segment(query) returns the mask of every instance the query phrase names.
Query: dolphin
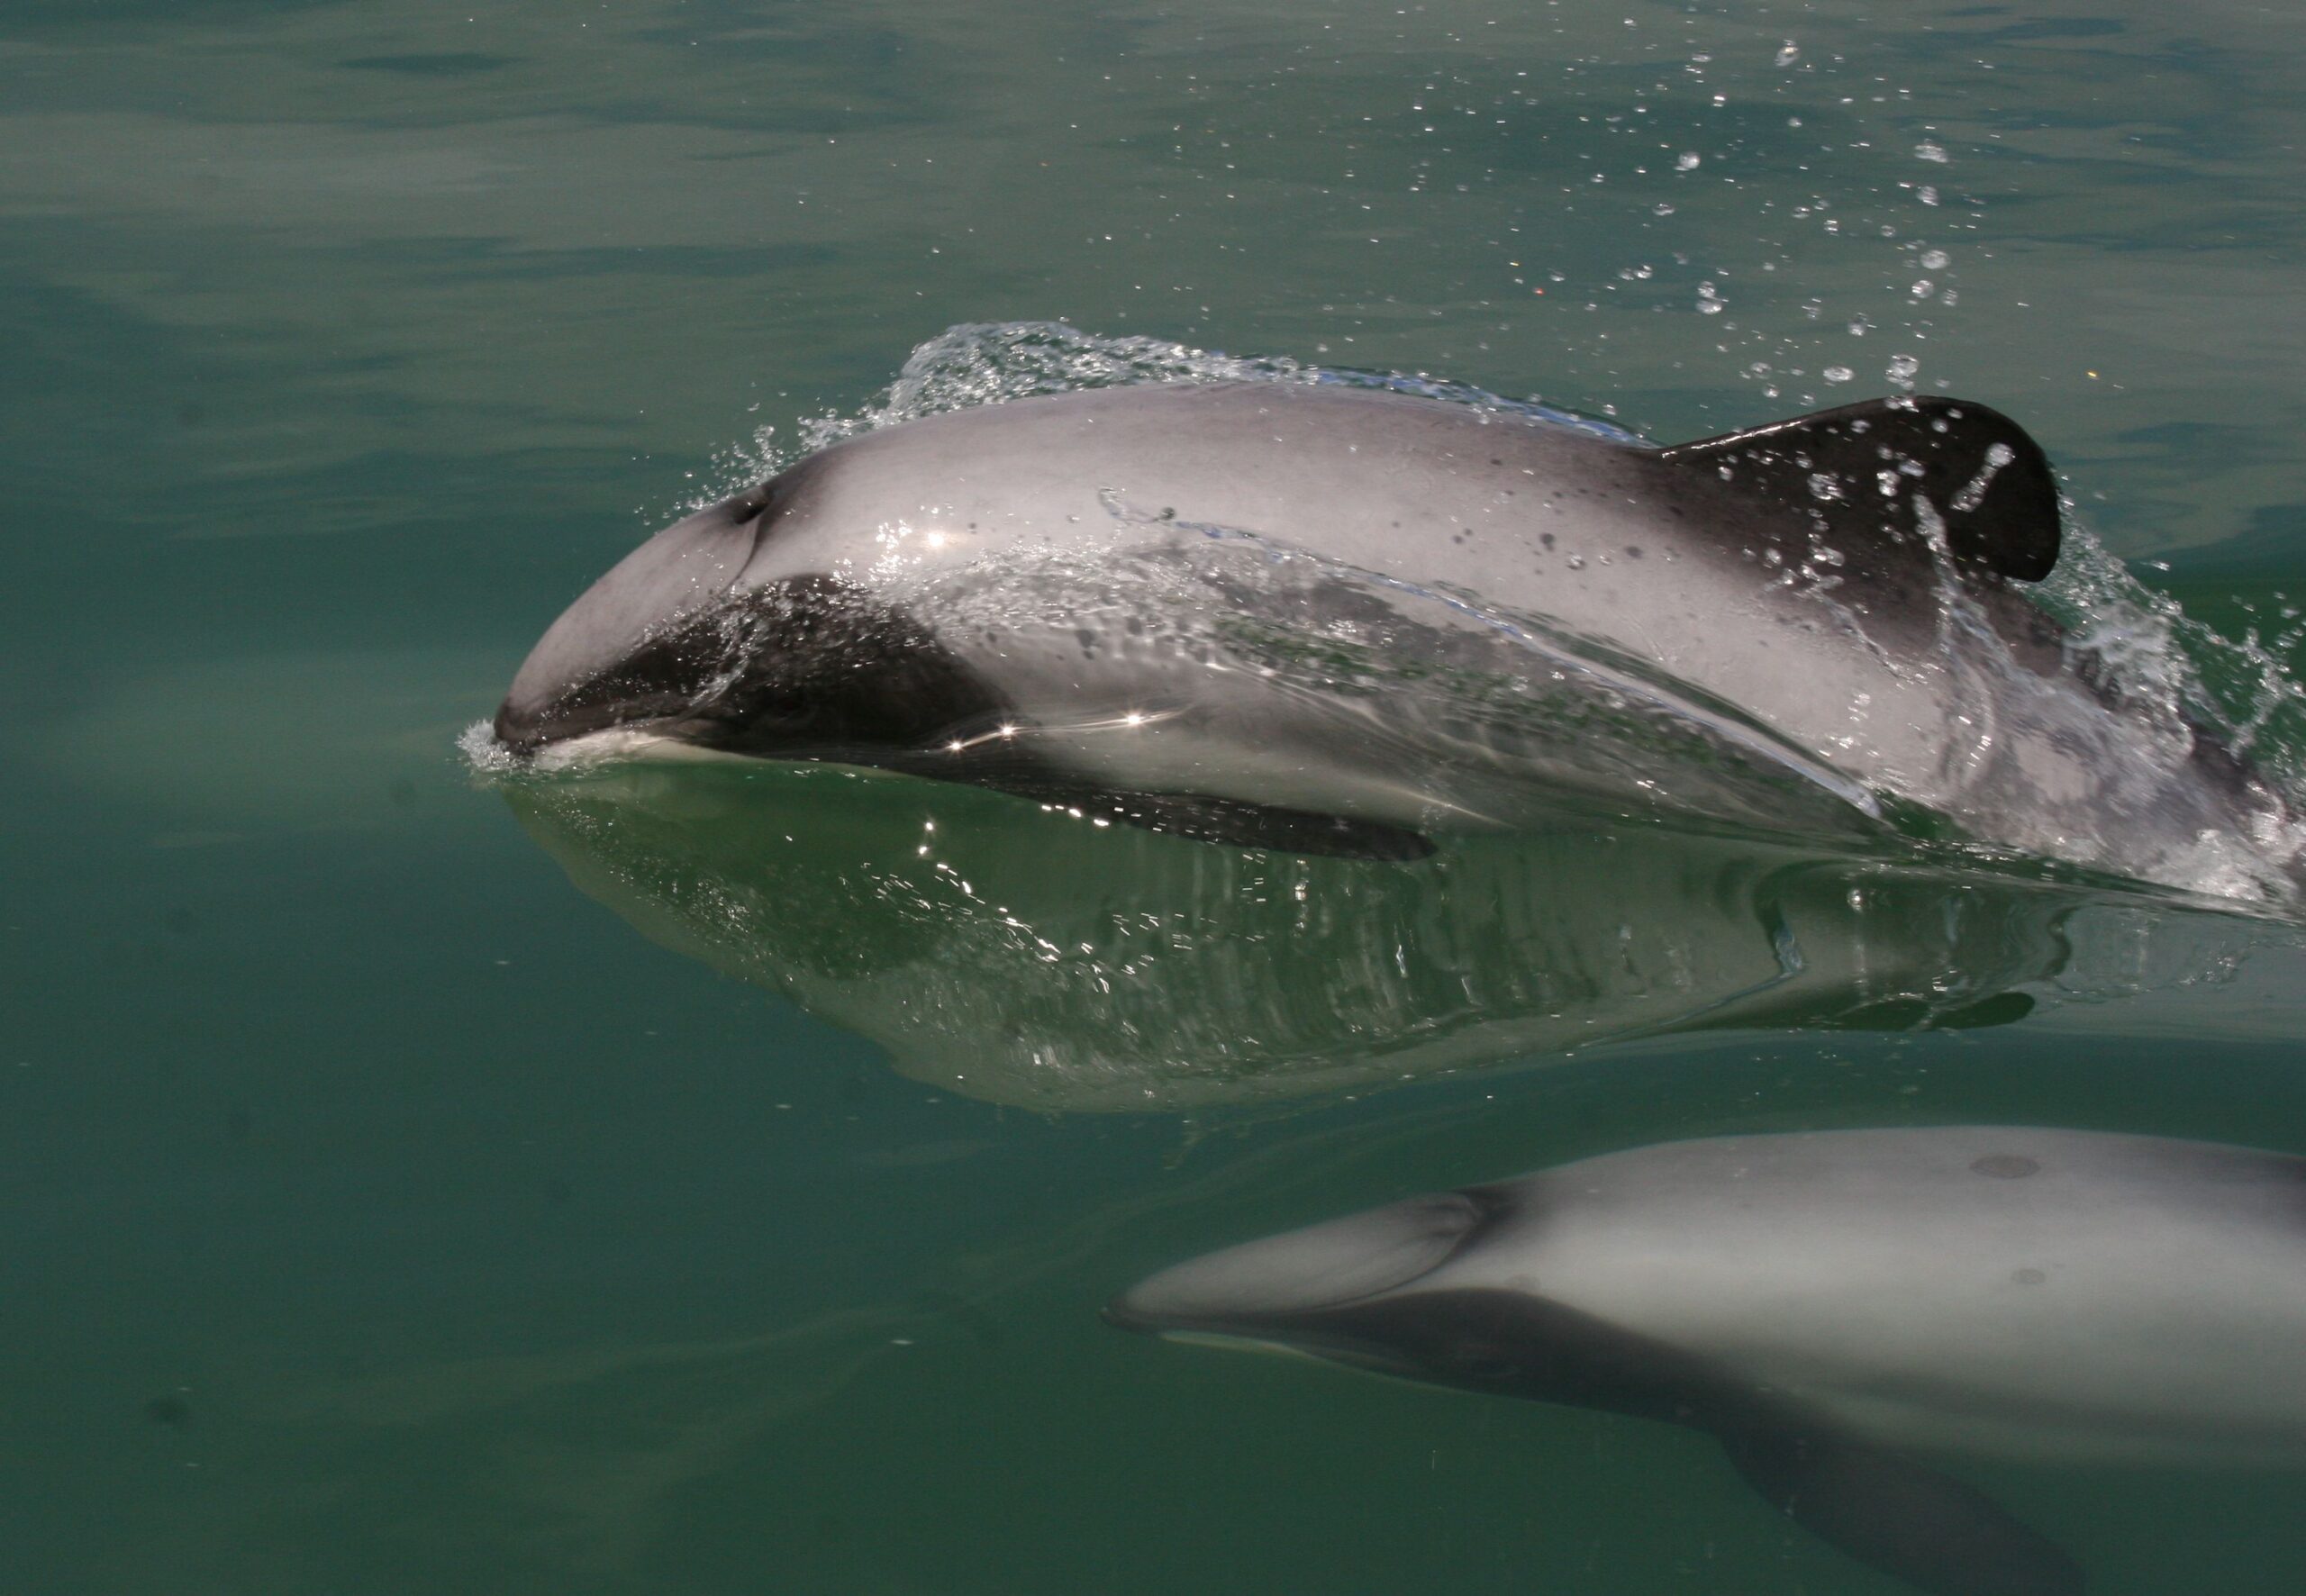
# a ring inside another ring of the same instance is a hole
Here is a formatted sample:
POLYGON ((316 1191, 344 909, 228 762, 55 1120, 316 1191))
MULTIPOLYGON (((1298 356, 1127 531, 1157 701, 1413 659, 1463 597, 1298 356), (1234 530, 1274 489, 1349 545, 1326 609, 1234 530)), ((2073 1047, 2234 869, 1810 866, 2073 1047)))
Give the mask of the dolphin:
POLYGON ((1714 1138, 1638 1147, 1504 1182, 1424 1196, 1208 1255, 1153 1275, 1115 1299, 1105 1315, 1125 1328, 1276 1345, 1339 1364, 1448 1386, 1666 1420, 1715 1434, 1739 1473, 1774 1506, 1846 1553, 1936 1596, 2070 1596, 2084 1580, 2066 1553, 1928 1459, 1945 1455, 2292 1465, 2306 1451, 2306 1159, 2222 1145, 2067 1129, 1958 1126, 1714 1138))
POLYGON ((1038 396, 917 419, 845 440, 658 532, 555 621, 519 669, 493 726, 515 754, 685 753, 842 762, 979 784, 1198 837, 1310 853, 1417 857, 1439 830, 1524 826, 1563 793, 1620 808, 1787 830, 1879 831, 1917 805, 1982 840, 2187 885, 2202 875, 2202 849, 2287 821, 2280 798, 2180 713, 2123 702, 2073 664, 2058 627, 2020 591, 2052 570, 2061 546, 2060 503, 2045 454, 2015 423, 1983 405, 1932 396, 1878 400, 1666 449, 1523 413, 1341 384, 1159 383, 1038 396))

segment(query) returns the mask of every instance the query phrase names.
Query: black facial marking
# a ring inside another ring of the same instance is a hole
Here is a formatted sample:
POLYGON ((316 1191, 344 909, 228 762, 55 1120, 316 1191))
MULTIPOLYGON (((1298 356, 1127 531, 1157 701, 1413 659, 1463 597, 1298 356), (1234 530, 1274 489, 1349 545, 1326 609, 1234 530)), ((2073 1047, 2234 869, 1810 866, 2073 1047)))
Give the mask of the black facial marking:
POLYGON ((1710 1361, 1541 1297, 1493 1288, 1401 1292, 1358 1303, 1280 1316, 1266 1334, 1335 1361, 1464 1389, 1710 1428, 1739 1417, 1741 1389, 1710 1361))
POLYGON ((681 733, 707 746, 746 754, 792 757, 920 750, 945 739, 957 727, 981 727, 1003 718, 1006 702, 939 645, 933 634, 897 609, 879 603, 829 576, 811 574, 752 591, 716 621, 715 630, 725 639, 715 685, 683 721, 681 733))
POLYGON ((822 757, 882 748, 919 748, 957 727, 998 720, 1004 702, 940 648, 926 628, 829 576, 811 573, 735 594, 656 632, 613 666, 512 725, 500 712, 498 733, 521 750, 617 726, 648 726, 707 747, 764 756, 822 757))

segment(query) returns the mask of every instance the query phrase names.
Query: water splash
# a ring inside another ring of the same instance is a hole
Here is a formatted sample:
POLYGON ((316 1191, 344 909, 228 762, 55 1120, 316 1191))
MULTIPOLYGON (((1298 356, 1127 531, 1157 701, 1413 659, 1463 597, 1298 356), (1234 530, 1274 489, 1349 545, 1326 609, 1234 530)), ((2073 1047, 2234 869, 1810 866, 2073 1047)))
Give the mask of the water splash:
POLYGON ((835 441, 927 416, 1045 394, 1151 383, 1290 383, 1398 392, 1496 413, 1532 418, 1620 441, 1640 441, 1636 435, 1606 421, 1536 399, 1513 399, 1466 384, 1425 375, 1367 371, 1305 363, 1285 357, 1239 357, 1158 338, 1094 336, 1057 322, 958 324, 916 348, 889 385, 851 413, 831 413, 804 420, 797 429, 798 449, 785 449, 767 428, 716 457, 710 486, 685 503, 681 513, 704 507, 835 441))
POLYGON ((525 767, 522 759, 496 737, 493 723, 487 720, 479 720, 470 724, 458 736, 456 746, 474 772, 485 777, 499 777, 513 775, 525 767))

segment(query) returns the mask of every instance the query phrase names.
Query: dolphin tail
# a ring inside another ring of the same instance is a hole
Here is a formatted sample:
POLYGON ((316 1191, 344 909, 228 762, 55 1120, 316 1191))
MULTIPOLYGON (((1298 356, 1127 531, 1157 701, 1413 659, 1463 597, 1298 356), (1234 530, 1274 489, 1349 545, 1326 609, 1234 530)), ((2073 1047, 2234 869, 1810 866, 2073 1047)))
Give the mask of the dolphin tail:
POLYGON ((1724 1433, 1723 1445, 1738 1471, 1765 1499, 1804 1528, 1859 1561, 1934 1596, 2082 1596, 2086 1585, 2081 1569, 2061 1548, 2005 1511, 1982 1492, 1898 1453, 1817 1429, 1757 1426, 1724 1433))

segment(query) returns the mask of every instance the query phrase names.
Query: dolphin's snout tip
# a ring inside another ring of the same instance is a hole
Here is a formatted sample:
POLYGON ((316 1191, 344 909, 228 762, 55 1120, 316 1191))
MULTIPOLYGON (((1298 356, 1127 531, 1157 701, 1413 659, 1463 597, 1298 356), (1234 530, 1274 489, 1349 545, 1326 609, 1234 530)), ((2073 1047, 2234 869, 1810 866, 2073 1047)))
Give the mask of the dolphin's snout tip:
POLYGON ((490 723, 492 732, 498 745, 506 752, 513 756, 524 757, 533 755, 545 740, 537 730, 532 718, 517 712, 509 698, 498 707, 490 723))
POLYGON ((515 689, 499 705, 490 723, 495 740, 505 753, 525 763, 555 744, 601 728, 602 716, 571 713, 567 705, 538 700, 515 689))
POLYGON ((1103 1323, 1112 1328, 1131 1331, 1149 1331, 1158 1328, 1154 1319, 1131 1304, 1130 1292, 1125 1292, 1112 1298, 1098 1310, 1098 1316, 1103 1323))

